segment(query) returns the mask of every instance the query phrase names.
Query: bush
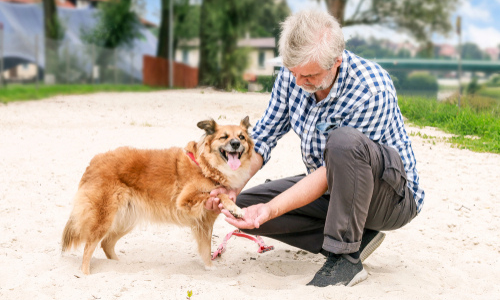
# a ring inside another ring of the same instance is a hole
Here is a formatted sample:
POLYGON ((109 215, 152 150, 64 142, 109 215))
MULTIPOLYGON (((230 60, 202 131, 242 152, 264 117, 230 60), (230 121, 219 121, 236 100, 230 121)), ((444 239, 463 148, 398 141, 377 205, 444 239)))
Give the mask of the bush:
POLYGON ((256 82, 257 80, 257 83, 261 84, 263 88, 262 91, 263 92, 271 92, 274 84, 274 77, 272 76, 258 76, 256 82))
POLYGON ((403 85, 403 89, 415 90, 430 91, 437 91, 438 89, 438 85, 437 78, 434 76, 426 73, 422 73, 418 72, 409 75, 406 81, 403 85))
POLYGON ((500 75, 496 75, 492 77, 486 84, 487 86, 494 87, 500 87, 500 75))
POLYGON ((481 88, 481 86, 478 82, 477 78, 473 78, 473 79, 467 86, 467 94, 472 96, 476 94, 481 88))

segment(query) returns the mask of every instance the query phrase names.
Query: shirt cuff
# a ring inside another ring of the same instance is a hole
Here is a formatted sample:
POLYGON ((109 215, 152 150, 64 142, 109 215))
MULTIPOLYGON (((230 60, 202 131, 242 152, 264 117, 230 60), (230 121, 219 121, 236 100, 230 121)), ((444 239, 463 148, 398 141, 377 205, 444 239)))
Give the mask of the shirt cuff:
POLYGON ((263 157, 263 166, 268 162, 271 156, 270 155, 270 148, 266 143, 262 142, 255 142, 254 150, 263 157))

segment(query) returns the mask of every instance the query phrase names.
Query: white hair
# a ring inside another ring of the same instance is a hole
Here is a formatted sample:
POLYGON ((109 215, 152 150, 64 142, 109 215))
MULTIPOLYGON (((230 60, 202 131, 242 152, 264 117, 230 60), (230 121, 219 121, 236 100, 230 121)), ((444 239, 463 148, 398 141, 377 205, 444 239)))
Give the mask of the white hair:
POLYGON ((303 65, 313 61, 319 64, 320 67, 326 70, 331 69, 337 58, 341 56, 345 46, 343 34, 340 25, 336 19, 327 12, 319 11, 302 11, 288 17, 281 25, 282 29, 279 44, 279 52, 282 57, 283 65, 288 68, 291 68, 303 65))

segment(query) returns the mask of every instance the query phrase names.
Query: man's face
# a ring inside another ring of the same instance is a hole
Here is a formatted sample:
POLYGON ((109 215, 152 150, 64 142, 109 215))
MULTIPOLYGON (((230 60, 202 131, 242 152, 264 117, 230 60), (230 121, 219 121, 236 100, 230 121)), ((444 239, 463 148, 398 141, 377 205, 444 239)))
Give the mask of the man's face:
POLYGON ((327 70, 322 69, 317 62, 312 62, 296 67, 290 68, 292 75, 296 78, 296 82, 301 88, 310 93, 314 93, 318 91, 327 89, 331 87, 335 78, 336 73, 337 69, 340 65, 342 60, 339 58, 331 69, 327 70))

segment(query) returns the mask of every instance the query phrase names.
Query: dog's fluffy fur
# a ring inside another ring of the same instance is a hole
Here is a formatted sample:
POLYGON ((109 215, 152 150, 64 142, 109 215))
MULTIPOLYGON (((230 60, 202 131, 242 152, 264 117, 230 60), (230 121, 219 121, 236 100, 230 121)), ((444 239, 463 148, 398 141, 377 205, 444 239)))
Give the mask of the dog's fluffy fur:
MULTIPOLYGON (((74 207, 65 227, 62 238, 62 250, 66 251, 85 242, 85 246, 81 268, 84 274, 89 274, 91 257, 99 241, 108 259, 118 259, 114 249, 116 242, 135 227, 140 221, 167 222, 190 227, 198 245, 198 250, 206 267, 211 268, 211 239, 213 225, 218 215, 210 210, 205 209, 204 204, 212 190, 220 186, 232 189, 241 188, 249 178, 250 162, 253 151, 253 143, 248 133, 249 121, 247 116, 239 125, 220 126, 214 120, 200 121, 197 126, 206 132, 200 142, 189 142, 185 148, 173 148, 161 150, 142 150, 125 147, 94 156, 81 179, 77 193, 74 199, 74 207), (186 154, 192 152, 199 166, 186 154)), ((224 207, 236 216, 241 217, 244 213, 223 193, 219 197, 224 207)))

